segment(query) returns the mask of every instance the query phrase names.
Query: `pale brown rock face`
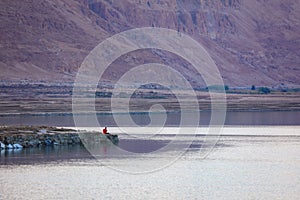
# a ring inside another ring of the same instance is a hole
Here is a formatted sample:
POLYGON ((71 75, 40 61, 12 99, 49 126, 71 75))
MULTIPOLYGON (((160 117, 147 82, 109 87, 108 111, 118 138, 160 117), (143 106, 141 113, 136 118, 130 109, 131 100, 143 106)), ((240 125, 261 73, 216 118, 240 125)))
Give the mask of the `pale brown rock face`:
MULTIPOLYGON (((43 0, 39 1, 29 0, 1 0, 0 5, 0 80, 22 80, 26 79, 37 81, 73 81, 77 71, 82 61, 95 46, 106 38, 122 31, 139 27, 160 27, 173 29, 190 36, 203 45, 215 61, 224 79, 225 84, 232 86, 242 86, 261 85, 274 86, 282 83, 292 86, 300 85, 299 71, 300 67, 300 11, 300 2, 296 0, 214 0, 92 0, 43 0)), ((112 71, 107 71, 106 80, 114 80, 127 69, 138 64, 153 61, 164 63, 172 66, 182 73, 195 86, 203 85, 203 83, 187 63, 176 56, 155 50, 149 51, 143 51, 124 56, 113 64, 112 71)))

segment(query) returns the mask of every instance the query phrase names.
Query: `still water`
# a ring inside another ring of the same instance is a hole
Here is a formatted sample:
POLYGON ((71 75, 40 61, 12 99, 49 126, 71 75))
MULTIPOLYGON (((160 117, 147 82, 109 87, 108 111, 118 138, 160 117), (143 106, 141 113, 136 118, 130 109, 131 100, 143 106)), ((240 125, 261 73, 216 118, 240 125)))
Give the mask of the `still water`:
MULTIPOLYGON (((245 111, 241 112, 227 112, 226 114, 225 125, 300 125, 300 111, 245 111)), ((49 115, 0 115, 0 125, 37 125, 60 126, 66 126, 73 127, 75 126, 72 114, 51 114, 49 115)), ((138 125, 144 126, 150 123, 149 113, 131 113, 130 117, 132 118, 134 122, 138 125)), ((98 114, 97 116, 99 123, 103 126, 117 126, 114 119, 114 115, 110 114, 98 114)), ((171 112, 167 114, 166 121, 164 126, 178 126, 180 122, 181 113, 175 112, 171 112)), ((203 111, 204 112, 200 112, 200 118, 199 125, 209 125, 211 118, 211 113, 203 111)), ((87 126, 92 119, 92 115, 82 115, 82 119, 87 126)), ((161 114, 158 113, 152 116, 159 118, 161 114)), ((192 117, 189 121, 193 121, 192 117)), ((119 114, 115 114, 118 116, 119 114)))
POLYGON ((155 154, 155 149, 168 145, 173 138, 174 128, 167 129, 167 134, 151 136, 144 134, 137 137, 124 134, 120 136, 119 147, 109 144, 104 145, 97 149, 99 154, 93 155, 82 146, 75 146, 55 147, 40 149, 28 149, 17 152, 1 151, 0 178, 0 199, 299 199, 300 193, 300 126, 268 126, 260 127, 250 126, 248 127, 225 127, 222 136, 215 136, 205 137, 201 134, 193 135, 182 135, 176 138, 175 147, 155 154), (134 153, 134 155, 118 154, 115 148, 121 148, 134 153), (202 150, 211 147, 212 150, 204 157, 202 150), (155 167, 155 171, 147 170, 155 167))

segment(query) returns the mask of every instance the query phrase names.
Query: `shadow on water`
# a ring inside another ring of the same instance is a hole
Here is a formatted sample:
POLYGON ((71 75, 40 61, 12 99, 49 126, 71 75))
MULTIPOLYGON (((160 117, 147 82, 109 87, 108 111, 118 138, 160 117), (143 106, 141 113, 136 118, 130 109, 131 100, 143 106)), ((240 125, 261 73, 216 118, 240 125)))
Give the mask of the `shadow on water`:
POLYGON ((125 151, 127 151, 133 153, 150 153, 160 149, 164 147, 169 144, 170 140, 154 140, 148 139, 150 140, 140 139, 123 139, 125 140, 121 140, 119 144, 119 148, 125 151))
POLYGON ((67 146, 50 146, 38 148, 13 149, 7 150, 1 150, 0 165, 24 164, 44 164, 42 163, 57 161, 57 162, 70 160, 75 159, 93 159, 92 155, 81 145, 69 145, 67 146))
MULTIPOLYGON (((170 142, 171 142, 175 145, 170 148, 167 148, 167 151, 200 151, 202 147, 203 148, 207 148, 207 146, 206 142, 202 139, 199 138, 204 136, 202 136, 201 134, 201 136, 197 136, 192 140, 180 140, 161 139, 155 140, 157 139, 149 140, 137 139, 123 140, 120 142, 119 147, 124 150, 127 151, 134 153, 151 153, 160 150, 170 144, 170 142)), ((220 143, 214 144, 214 148, 220 148, 230 146, 220 143)), ((188 136, 186 137, 190 137, 192 136, 188 136)))
POLYGON ((101 143, 86 147, 82 145, 51 146, 36 148, 29 148, 13 150, 1 150, 0 161, 0 165, 22 165, 43 164, 51 162, 61 163, 62 162, 72 162, 89 160, 98 159, 126 159, 129 155, 132 159, 133 154, 137 156, 153 153, 157 151, 166 152, 170 152, 183 151, 189 153, 198 152, 206 148, 213 148, 221 150, 230 147, 243 143, 252 144, 258 143, 264 144, 276 141, 281 142, 292 141, 299 142, 299 136, 260 136, 242 135, 228 136, 224 135, 219 138, 213 137, 205 139, 205 135, 197 135, 194 137, 190 135, 181 136, 175 140, 175 135, 160 135, 149 138, 137 138, 130 136, 122 136, 117 146, 110 143, 101 143), (168 146, 171 141, 174 145, 170 148, 163 149, 168 146), (120 148, 124 152, 129 152, 128 154, 120 152, 120 148), (211 144, 209 140, 217 143, 211 144))
MULTIPOLYGON (((44 164, 50 162, 58 162, 58 163, 67 161, 90 160, 97 158, 98 159, 106 159, 115 158, 120 159, 127 158, 128 154, 120 153, 120 149, 131 154, 141 155, 154 152, 165 147, 171 142, 175 144, 172 148, 168 148, 163 151, 177 151, 196 152, 201 150, 201 148, 206 148, 202 136, 198 136, 192 141, 186 138, 191 136, 185 136, 184 138, 177 140, 172 140, 174 136, 169 135, 165 136, 160 135, 156 137, 148 139, 140 138, 122 138, 117 146, 116 146, 111 143, 103 143, 95 145, 93 148, 89 147, 85 148, 85 146, 81 145, 54 146, 50 146, 39 148, 29 148, 13 150, 1 150, 0 165, 9 165, 44 164)), ((226 144, 217 143, 214 148, 221 148, 226 147, 226 144)))

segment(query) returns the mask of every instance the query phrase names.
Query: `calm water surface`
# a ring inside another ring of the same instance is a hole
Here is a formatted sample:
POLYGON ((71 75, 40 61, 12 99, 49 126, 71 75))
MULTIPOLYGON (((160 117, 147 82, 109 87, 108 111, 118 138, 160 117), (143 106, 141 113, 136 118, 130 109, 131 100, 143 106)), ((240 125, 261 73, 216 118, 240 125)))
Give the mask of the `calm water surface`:
MULTIPOLYGON (((0 199, 299 199, 300 193, 300 126, 287 127, 283 126, 273 127, 267 126, 265 127, 225 127, 226 135, 219 137, 217 143, 207 157, 203 158, 200 150, 206 148, 203 135, 198 135, 194 138, 194 142, 185 149, 185 153, 178 158, 178 149, 171 149, 158 154, 152 154, 153 147, 159 148, 169 143, 172 138, 173 131, 169 128, 170 134, 153 136, 133 137, 121 134, 119 147, 127 150, 136 152, 137 156, 115 155, 114 146, 109 144, 105 145, 100 149, 101 155, 97 160, 82 146, 73 146, 23 150, 18 152, 11 152, 1 151, 0 178, 0 199), (163 166, 155 172, 135 174, 127 172, 137 170, 142 171, 153 164, 167 163, 172 162, 167 167, 163 166)), ((181 145, 189 141, 190 134, 185 136, 177 138, 176 144, 181 145)), ((212 136, 205 141, 214 141, 216 137, 212 136)))
MULTIPOLYGON (((300 125, 300 111, 247 111, 243 112, 227 112, 225 123, 225 125, 300 125)), ((0 116, 0 125, 39 125, 62 126, 68 126, 73 127, 75 126, 74 121, 72 115, 55 115, 16 115, 15 116, 5 115, 0 116)), ((131 117, 132 117, 135 123, 139 125, 146 125, 150 123, 150 118, 148 113, 132 113, 131 117)), ((98 114, 97 116, 100 124, 104 126, 116 126, 113 115, 109 114, 98 114)), ((180 124, 180 120, 181 114, 176 112, 172 113, 173 112, 167 114, 166 126, 177 126, 180 124)), ((211 116, 210 112, 200 112, 200 120, 199 125, 209 125, 211 116)), ((89 122, 92 121, 90 115, 84 115, 82 119, 89 127, 89 122)), ((152 116, 160 117, 158 113, 152 116)))

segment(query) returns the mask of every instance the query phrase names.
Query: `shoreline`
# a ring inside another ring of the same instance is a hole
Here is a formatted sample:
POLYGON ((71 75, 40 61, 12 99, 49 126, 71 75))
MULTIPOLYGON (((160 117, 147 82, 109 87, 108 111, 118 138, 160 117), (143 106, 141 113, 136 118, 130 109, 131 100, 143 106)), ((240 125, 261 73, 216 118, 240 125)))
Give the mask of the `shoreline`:
MULTIPOLYGON (((0 113, 0 117, 12 117, 17 116, 15 117, 22 116, 63 116, 84 115, 94 115, 94 113, 83 113, 85 112, 75 114, 71 112, 45 112, 47 113, 33 112, 30 113, 28 112, 24 113, 0 113)), ((253 112, 263 113, 266 112, 298 112, 300 111, 300 107, 296 109, 279 109, 281 108, 275 109, 255 109, 233 110, 227 109, 226 112, 234 113, 253 112)), ((96 112, 96 115, 113 115, 117 114, 123 115, 121 114, 126 114, 129 112, 116 111, 118 112, 96 112)), ((138 114, 143 115, 148 114, 150 113, 155 114, 166 113, 164 112, 157 112, 137 111, 131 111, 128 113, 133 114, 138 114)), ((184 112, 194 112, 209 113, 213 111, 209 110, 185 110, 184 112)), ((172 111, 167 111, 167 113, 172 113, 177 114, 175 113, 180 113, 183 111, 178 110, 174 110, 172 111)), ((217 112, 222 110, 216 110, 217 112)))
MULTIPOLYGON (((165 129, 156 134, 152 134, 160 127, 149 127, 145 128, 135 127, 109 127, 111 132, 121 136, 126 130, 129 135, 140 136, 138 135, 147 136, 155 135, 160 136, 170 136, 175 135, 176 131, 177 131, 181 128, 187 133, 181 133, 176 134, 179 136, 188 136, 190 135, 214 137, 217 136, 256 136, 260 137, 267 136, 265 137, 274 136, 281 136, 286 137, 292 136, 299 137, 300 135, 299 129, 300 125, 296 125, 290 126, 284 125, 274 126, 270 125, 258 126, 235 126, 231 126, 227 126, 221 127, 221 134, 215 134, 207 133, 210 127, 204 127, 202 126, 198 127, 195 133, 189 133, 189 131, 195 131, 195 127, 163 127, 165 129), (144 128, 145 132, 139 132, 139 130, 144 128), (284 131, 284 133, 281 132, 284 131)), ((77 129, 82 130, 96 131, 100 127, 77 127, 77 129)), ((73 128, 71 127, 64 127, 67 128, 73 128)))
POLYGON ((50 146, 80 145, 84 145, 86 143, 105 143, 110 142, 114 144, 118 144, 118 136, 109 134, 104 135, 100 132, 95 131, 79 130, 68 128, 61 128, 50 126, 14 126, 0 126, 0 135, 1 149, 13 149, 32 148, 36 148, 50 146))

